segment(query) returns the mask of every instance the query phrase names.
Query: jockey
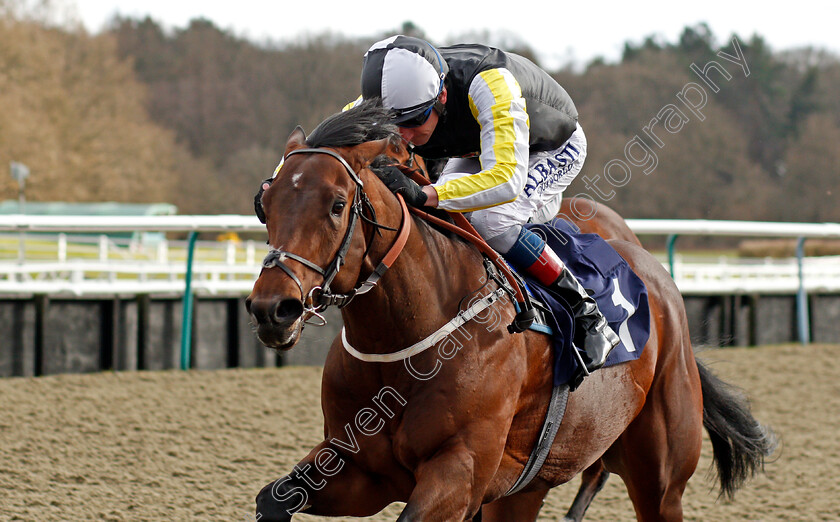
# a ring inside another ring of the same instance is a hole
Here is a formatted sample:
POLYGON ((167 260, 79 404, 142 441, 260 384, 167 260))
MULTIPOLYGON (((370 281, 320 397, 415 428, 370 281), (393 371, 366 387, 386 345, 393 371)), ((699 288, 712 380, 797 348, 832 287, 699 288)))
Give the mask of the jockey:
POLYGON ((561 294, 571 307, 576 321, 576 344, 583 348, 587 373, 601 367, 619 340, 589 294, 542 238, 521 226, 528 222, 544 223, 553 219, 559 210, 563 191, 580 172, 586 155, 586 139, 574 104, 567 92, 543 70, 521 56, 480 45, 465 44, 437 49, 425 40, 399 35, 375 43, 365 54, 361 80, 361 101, 380 97, 384 105, 394 111, 394 121, 403 137, 422 158, 449 158, 437 182, 421 187, 393 167, 380 175, 391 190, 402 194, 406 202, 417 207, 427 206, 464 213, 485 241, 515 266, 561 294))

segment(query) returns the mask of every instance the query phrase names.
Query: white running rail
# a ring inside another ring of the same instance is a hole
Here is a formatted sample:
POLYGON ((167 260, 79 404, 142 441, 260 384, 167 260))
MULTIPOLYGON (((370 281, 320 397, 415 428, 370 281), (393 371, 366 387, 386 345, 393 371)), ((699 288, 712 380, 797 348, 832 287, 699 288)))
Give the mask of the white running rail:
MULTIPOLYGON (((265 228, 255 217, 236 215, 202 216, 151 216, 133 217, 0 215, 0 295, 31 294, 86 296, 124 294, 183 294, 186 269, 185 241, 163 241, 148 245, 135 242, 119 245, 105 234, 120 232, 167 232, 264 233, 265 228), (21 234, 28 238, 25 257, 16 249, 21 234), (65 234, 94 233, 101 236, 81 241, 65 234), (32 244, 35 237, 42 240, 37 250, 32 244)), ((758 293, 796 293, 800 287, 799 266, 796 258, 756 260, 722 258, 714 262, 692 260, 690 256, 677 255, 674 260, 674 279, 683 294, 758 293)), ((260 270, 260 261, 268 249, 260 241, 203 241, 198 244, 193 270, 193 290, 199 294, 248 294, 260 270)), ((627 224, 639 235, 715 235, 760 237, 840 238, 840 223, 785 223, 695 220, 648 220, 630 219, 627 224)), ((807 292, 840 292, 840 257, 812 257, 802 261, 802 281, 807 292)))

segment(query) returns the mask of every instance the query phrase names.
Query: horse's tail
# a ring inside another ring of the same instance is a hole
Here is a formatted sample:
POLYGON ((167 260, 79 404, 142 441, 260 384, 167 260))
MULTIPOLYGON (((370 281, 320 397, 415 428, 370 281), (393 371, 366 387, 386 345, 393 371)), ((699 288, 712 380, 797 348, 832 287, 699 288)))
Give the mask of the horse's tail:
POLYGON ((730 499, 745 482, 759 471, 763 471, 765 458, 773 453, 777 445, 777 438, 771 429, 760 424, 752 415, 748 401, 738 389, 728 384, 716 376, 698 360, 697 364, 701 381, 703 404, 703 424, 709 434, 713 448, 713 457, 721 487, 720 495, 730 499))

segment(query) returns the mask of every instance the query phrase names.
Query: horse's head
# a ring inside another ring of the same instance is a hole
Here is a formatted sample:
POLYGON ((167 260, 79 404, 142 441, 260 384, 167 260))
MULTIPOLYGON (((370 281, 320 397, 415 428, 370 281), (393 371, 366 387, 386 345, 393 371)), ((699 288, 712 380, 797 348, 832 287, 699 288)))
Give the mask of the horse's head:
MULTIPOLYGON (((296 343, 305 320, 319 307, 322 294, 351 292, 359 277, 368 245, 362 226, 357 226, 360 218, 369 220, 372 210, 362 178, 374 185, 378 183, 366 168, 374 158, 385 152, 392 141, 391 130, 386 124, 381 130, 361 136, 387 136, 355 145, 327 145, 337 140, 324 139, 324 131, 319 131, 327 119, 307 141, 303 131, 298 127, 288 139, 283 164, 259 200, 265 217, 270 251, 263 263, 263 269, 246 304, 261 342, 272 349, 288 350, 296 343)), ((376 190, 387 190, 381 185, 376 190)))

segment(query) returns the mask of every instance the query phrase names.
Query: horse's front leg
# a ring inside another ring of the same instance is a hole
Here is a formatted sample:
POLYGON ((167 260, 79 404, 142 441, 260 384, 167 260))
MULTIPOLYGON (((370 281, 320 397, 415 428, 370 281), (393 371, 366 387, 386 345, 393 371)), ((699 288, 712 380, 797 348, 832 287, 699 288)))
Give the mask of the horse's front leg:
POLYGON ((456 521, 471 520, 479 510, 485 489, 492 475, 485 470, 478 469, 479 458, 462 443, 457 443, 440 451, 432 458, 419 465, 415 471, 416 485, 408 501, 397 522, 411 522, 456 521))
POLYGON ((288 522, 296 512, 327 516, 369 516, 379 512, 390 503, 396 501, 398 481, 385 482, 365 472, 346 455, 340 453, 326 441, 315 447, 309 455, 296 465, 292 473, 267 484, 256 497, 256 519, 260 522, 288 522))

